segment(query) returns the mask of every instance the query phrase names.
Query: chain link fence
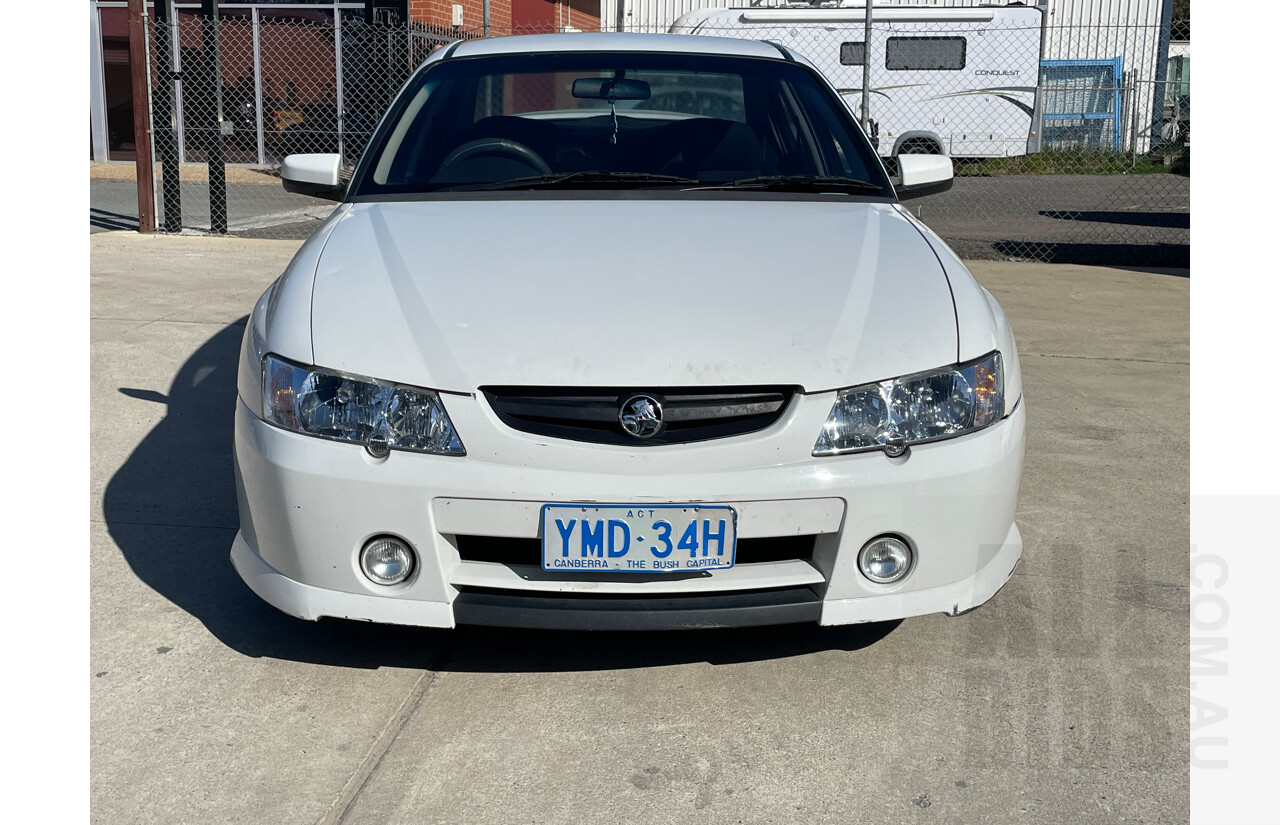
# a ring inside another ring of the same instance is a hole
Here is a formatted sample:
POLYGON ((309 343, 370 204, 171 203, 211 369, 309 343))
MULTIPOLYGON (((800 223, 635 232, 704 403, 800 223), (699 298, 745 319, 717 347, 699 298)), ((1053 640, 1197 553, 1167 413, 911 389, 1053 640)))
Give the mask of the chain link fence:
POLYGON ((341 153, 347 170, 354 167, 379 120, 404 82, 432 51, 458 38, 427 26, 367 24, 361 12, 344 12, 338 17, 320 10, 224 10, 217 23, 194 13, 179 12, 173 20, 148 20, 153 132, 159 173, 157 184, 157 221, 163 231, 223 232, 265 238, 304 238, 333 210, 334 203, 284 192, 278 174, 284 156, 297 153, 341 153), (176 182, 164 173, 177 169, 176 182))
MULTIPOLYGON (((770 41, 809 59, 832 81, 856 117, 862 117, 891 174, 901 153, 940 153, 953 157, 957 178, 951 191, 909 202, 909 207, 965 257, 1185 266, 1189 258, 1189 75, 1170 55, 1167 27, 1111 24, 1083 27, 1042 27, 1039 9, 1022 7, 956 9, 947 22, 912 20, 909 13, 878 15, 867 44, 860 9, 754 8, 705 10, 680 17, 669 29, 677 33, 770 41)), ((179 169, 179 187, 159 182, 160 222, 165 231, 220 231, 258 237, 305 238, 334 204, 283 192, 277 176, 282 157, 295 152, 339 152, 352 168, 396 91, 431 52, 453 41, 484 36, 479 28, 368 25, 361 15, 246 10, 237 16, 225 13, 217 26, 194 14, 151 24, 152 108, 158 158, 179 169), (226 158, 225 211, 219 220, 218 156, 226 158), (179 206, 182 220, 167 220, 166 210, 179 206), (220 76, 222 119, 217 118, 220 76)), ((645 105, 688 111, 690 90, 670 89, 645 105)), ((736 101, 697 89, 705 115, 715 117, 736 101)), ((550 27, 492 28, 490 35, 541 33, 550 27)), ((590 17, 577 27, 599 27, 590 17)))

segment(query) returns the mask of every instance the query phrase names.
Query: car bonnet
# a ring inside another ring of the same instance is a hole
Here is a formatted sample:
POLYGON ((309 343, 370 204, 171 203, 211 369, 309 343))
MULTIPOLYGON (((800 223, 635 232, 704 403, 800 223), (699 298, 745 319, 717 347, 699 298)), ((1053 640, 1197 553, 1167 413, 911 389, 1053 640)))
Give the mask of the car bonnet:
POLYGON ((469 392, 486 385, 667 387, 796 384, 809 392, 849 386, 954 363, 958 351, 955 313, 946 275, 919 231, 890 205, 845 199, 609 199, 521 198, 355 203, 334 229, 317 266, 312 298, 312 336, 315 364, 351 373, 448 391, 469 392))

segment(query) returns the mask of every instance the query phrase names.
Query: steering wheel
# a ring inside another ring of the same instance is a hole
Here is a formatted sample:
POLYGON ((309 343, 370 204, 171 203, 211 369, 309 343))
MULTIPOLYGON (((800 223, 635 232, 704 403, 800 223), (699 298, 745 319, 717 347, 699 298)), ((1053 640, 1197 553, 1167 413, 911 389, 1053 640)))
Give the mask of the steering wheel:
POLYGON ((490 154, 506 155, 518 160, 536 169, 539 174, 548 175, 552 174, 552 169, 538 153, 524 144, 505 138, 491 137, 469 141, 456 148, 441 163, 441 168, 479 155, 490 154))

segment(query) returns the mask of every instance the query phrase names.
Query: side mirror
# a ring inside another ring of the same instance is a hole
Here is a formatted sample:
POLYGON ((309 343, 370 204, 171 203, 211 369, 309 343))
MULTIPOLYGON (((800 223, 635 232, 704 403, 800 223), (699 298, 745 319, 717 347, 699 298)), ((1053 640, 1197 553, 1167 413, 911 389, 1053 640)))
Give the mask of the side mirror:
POLYGON ((898 156, 900 175, 900 183, 895 187, 897 196, 900 201, 938 193, 951 189, 954 182, 954 167, 950 157, 939 155, 907 154, 898 156))
POLYGON ((342 157, 338 154, 294 154, 286 157, 282 163, 281 174, 283 187, 286 191, 318 198, 340 201, 344 198, 347 185, 340 180, 342 157))

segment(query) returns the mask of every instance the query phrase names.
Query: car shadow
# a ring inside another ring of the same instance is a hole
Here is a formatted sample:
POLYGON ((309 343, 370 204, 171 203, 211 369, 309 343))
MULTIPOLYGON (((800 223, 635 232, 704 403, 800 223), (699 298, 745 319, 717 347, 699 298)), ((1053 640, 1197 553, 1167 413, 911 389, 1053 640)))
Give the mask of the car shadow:
POLYGON ((468 627, 447 631, 332 619, 310 622, 291 618, 262 601, 240 579, 228 558, 238 521, 232 462, 236 367, 246 318, 219 330, 190 356, 174 377, 167 394, 124 386, 117 390, 137 404, 163 404, 166 416, 146 435, 108 482, 102 501, 107 530, 134 574, 160 595, 201 622, 216 639, 243 655, 355 668, 395 667, 480 672, 595 670, 649 667, 701 661, 717 664, 789 657, 826 650, 855 651, 881 640, 897 626, 896 622, 833 628, 806 625, 662 633, 564 632, 468 627))

